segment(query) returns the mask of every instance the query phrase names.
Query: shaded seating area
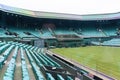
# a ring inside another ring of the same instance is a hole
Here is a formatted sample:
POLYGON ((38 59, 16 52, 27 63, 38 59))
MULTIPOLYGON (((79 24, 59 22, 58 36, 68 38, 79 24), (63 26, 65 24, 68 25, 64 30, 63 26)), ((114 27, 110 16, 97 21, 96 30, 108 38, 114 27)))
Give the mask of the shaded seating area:
POLYGON ((118 38, 113 38, 113 39, 106 41, 102 42, 104 43, 96 42, 91 42, 92 44, 97 45, 110 46, 114 46, 119 47, 120 45, 120 39, 118 38))

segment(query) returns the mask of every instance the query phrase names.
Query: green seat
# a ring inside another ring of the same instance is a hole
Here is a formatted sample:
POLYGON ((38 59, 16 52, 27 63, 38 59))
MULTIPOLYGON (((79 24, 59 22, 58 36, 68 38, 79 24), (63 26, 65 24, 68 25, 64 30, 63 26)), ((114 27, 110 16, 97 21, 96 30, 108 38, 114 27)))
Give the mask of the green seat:
POLYGON ((6 44, 0 47, 0 54, 4 52, 10 45, 11 44, 6 44))
POLYGON ((57 67, 45 57, 43 56, 45 55, 35 53, 40 56, 45 60, 43 61, 46 61, 48 65, 53 66, 54 66, 57 67))
POLYGON ((13 78, 8 76, 6 76, 2 78, 4 79, 2 80, 13 80, 13 78))
POLYGON ((50 73, 46 73, 47 77, 47 80, 55 80, 51 74, 50 73))
POLYGON ((41 53, 42 56, 43 54, 45 58, 46 57, 50 62, 54 63, 56 67, 61 67, 58 63, 54 61, 49 57, 43 53, 44 54, 41 53))
POLYGON ((0 70, 2 68, 3 64, 3 63, 5 59, 3 56, 0 56, 0 70))
POLYGON ((22 78, 24 79, 22 80, 30 80, 30 78, 26 76, 22 78))
POLYGON ((36 76, 36 80, 44 80, 44 77, 43 76, 35 64, 35 63, 32 62, 31 64, 34 72, 36 76))
POLYGON ((25 50, 26 52, 29 60, 31 64, 33 72, 34 72, 36 79, 37 80, 45 80, 43 75, 41 73, 38 68, 34 62, 32 57, 31 57, 30 53, 26 48, 25 50))
POLYGON ((67 80, 74 80, 69 76, 67 76, 67 80))
POLYGON ((57 80, 65 80, 61 75, 57 74, 57 80))
POLYGON ((30 62, 33 62, 33 59, 30 54, 28 50, 26 48, 25 50, 27 55, 30 62))
POLYGON ((22 68, 22 76, 23 80, 24 80, 27 79, 25 80, 30 80, 29 75, 26 64, 24 56, 23 48, 22 47, 20 48, 21 56, 22 68))
MULTIPOLYGON (((14 74, 16 65, 16 59, 14 58, 13 57, 15 53, 16 55, 17 50, 16 52, 17 47, 16 47, 12 57, 10 61, 6 71, 3 77, 3 80, 8 80, 6 79, 11 80, 15 79, 14 78, 14 74)), ((11 49, 6 49, 9 51, 11 49)), ((16 57, 18 55, 14 56, 16 57)), ((14 48, 14 45, 13 46, 14 48)), ((12 50, 12 47, 11 48, 12 50)), ((6 53, 7 53, 7 52, 6 51, 6 53)))
POLYGON ((39 67, 43 66, 43 64, 42 64, 40 59, 34 55, 35 54, 31 51, 30 50, 31 55, 32 55, 36 62, 36 63, 40 65, 39 67))

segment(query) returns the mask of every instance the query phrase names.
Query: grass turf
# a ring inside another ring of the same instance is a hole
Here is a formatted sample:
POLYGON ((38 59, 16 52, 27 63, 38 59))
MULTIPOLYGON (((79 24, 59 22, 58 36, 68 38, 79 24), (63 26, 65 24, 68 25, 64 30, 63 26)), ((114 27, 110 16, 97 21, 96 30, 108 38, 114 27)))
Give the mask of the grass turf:
POLYGON ((113 77, 117 79, 118 80, 120 80, 120 48, 118 47, 114 47, 98 46, 86 46, 88 47, 84 47, 70 48, 61 48, 51 49, 51 51, 55 53, 65 57, 71 60, 71 59, 91 68, 99 71, 103 73, 113 77))

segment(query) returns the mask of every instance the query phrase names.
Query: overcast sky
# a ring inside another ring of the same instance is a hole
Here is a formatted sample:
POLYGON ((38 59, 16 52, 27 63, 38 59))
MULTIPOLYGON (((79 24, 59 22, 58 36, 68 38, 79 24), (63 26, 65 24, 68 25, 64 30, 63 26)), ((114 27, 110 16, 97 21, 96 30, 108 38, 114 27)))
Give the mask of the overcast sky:
POLYGON ((54 12, 63 13, 79 14, 81 15, 86 14, 94 14, 109 13, 120 12, 120 0, 0 0, 0 4, 3 4, 15 7, 17 7, 31 10, 40 11, 54 12))

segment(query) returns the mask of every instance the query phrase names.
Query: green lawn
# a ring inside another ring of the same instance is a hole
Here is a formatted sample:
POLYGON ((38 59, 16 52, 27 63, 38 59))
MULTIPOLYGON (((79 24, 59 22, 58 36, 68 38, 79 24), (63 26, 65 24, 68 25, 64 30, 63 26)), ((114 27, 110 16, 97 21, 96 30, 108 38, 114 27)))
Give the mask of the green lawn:
POLYGON ((120 80, 120 48, 118 47, 113 47, 97 46, 87 46, 89 47, 85 47, 71 48, 61 48, 51 49, 51 51, 62 56, 66 57, 66 58, 74 60, 80 63, 81 64, 85 65, 93 69, 95 69, 106 74, 115 78, 119 80, 120 80))

